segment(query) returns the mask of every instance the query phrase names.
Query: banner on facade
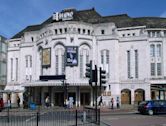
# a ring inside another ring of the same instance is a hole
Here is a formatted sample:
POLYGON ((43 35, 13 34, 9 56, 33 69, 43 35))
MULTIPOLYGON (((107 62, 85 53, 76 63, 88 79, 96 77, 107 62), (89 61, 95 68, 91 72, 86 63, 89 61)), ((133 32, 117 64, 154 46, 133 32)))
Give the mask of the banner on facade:
POLYGON ((66 49, 66 66, 77 66, 78 64, 78 47, 76 46, 67 46, 66 49))
POLYGON ((42 67, 46 67, 46 68, 51 66, 51 48, 44 48, 42 51, 42 67))

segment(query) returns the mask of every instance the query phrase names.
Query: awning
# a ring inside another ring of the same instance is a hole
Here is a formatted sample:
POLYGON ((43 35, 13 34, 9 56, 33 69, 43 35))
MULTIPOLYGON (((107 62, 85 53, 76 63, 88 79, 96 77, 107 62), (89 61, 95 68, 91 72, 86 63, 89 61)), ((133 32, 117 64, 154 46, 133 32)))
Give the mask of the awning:
POLYGON ((12 92, 15 93, 24 92, 24 87, 23 87, 20 85, 6 85, 5 89, 3 89, 5 90, 1 92, 8 93, 12 92))
POLYGON ((24 87, 39 87, 54 86, 65 86, 63 85, 72 86, 89 86, 89 84, 87 83, 67 83, 69 82, 64 83, 61 81, 33 81, 35 82, 30 82, 22 83, 21 85, 24 87))

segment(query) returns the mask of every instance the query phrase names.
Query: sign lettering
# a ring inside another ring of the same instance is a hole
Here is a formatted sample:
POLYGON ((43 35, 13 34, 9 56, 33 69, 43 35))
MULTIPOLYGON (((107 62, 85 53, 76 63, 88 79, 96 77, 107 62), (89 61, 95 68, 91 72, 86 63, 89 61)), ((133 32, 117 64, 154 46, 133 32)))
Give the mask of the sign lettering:
POLYGON ((73 18, 73 13, 74 15, 73 11, 69 12, 60 12, 62 13, 57 12, 53 14, 53 20, 59 21, 60 20, 64 21, 68 20, 72 20, 73 18))

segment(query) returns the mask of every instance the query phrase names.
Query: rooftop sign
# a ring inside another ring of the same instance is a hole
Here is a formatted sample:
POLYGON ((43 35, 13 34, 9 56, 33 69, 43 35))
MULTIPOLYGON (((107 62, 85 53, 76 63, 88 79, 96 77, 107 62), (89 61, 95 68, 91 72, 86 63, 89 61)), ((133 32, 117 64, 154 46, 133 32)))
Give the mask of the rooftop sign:
POLYGON ((73 16, 74 12, 72 11, 68 11, 70 12, 59 12, 61 13, 58 12, 54 13, 53 16, 53 20, 59 21, 60 20, 64 21, 68 20, 72 20, 73 18, 73 16))

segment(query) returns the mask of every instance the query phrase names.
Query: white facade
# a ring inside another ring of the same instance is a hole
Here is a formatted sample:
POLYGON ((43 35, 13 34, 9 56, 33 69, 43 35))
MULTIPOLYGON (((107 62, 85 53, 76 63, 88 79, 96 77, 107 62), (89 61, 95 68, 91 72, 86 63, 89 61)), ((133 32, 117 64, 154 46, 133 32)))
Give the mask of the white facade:
MULTIPOLYGON (((66 78, 65 83, 69 84, 67 93, 75 98, 75 104, 79 106, 85 104, 93 104, 93 97, 92 88, 88 85, 88 80, 85 76, 86 66, 85 64, 92 60, 93 64, 107 71, 107 83, 103 85, 102 92, 103 100, 105 105, 108 106, 112 97, 115 99, 120 98, 121 104, 133 104, 142 100, 147 100, 152 98, 152 84, 157 84, 163 86, 163 90, 166 83, 165 77, 166 75, 166 69, 165 65, 166 61, 165 53, 166 43, 166 37, 165 35, 166 29, 162 28, 149 28, 145 25, 128 27, 117 27, 115 22, 90 23, 81 21, 77 21, 70 19, 70 21, 55 21, 52 23, 41 24, 39 29, 36 25, 30 31, 28 26, 19 37, 14 37, 8 40, 8 67, 7 78, 8 86, 5 88, 10 88, 13 90, 21 90, 25 86, 31 93, 30 97, 33 102, 37 102, 41 99, 40 103, 44 103, 46 95, 51 95, 51 100, 54 105, 60 105, 58 100, 64 91, 62 87, 62 81, 57 80, 53 81, 39 81, 39 75, 60 75, 65 74, 66 78), (64 66, 65 60, 65 50, 67 46, 78 46, 78 65, 73 67, 69 66, 64 66), (42 68, 42 50, 47 48, 51 48, 51 64, 46 68, 42 68), (151 62, 156 66, 154 71, 152 69, 151 62), (155 55, 151 56, 154 50, 155 55), (154 31, 156 35, 151 35, 154 31), (153 51, 152 43, 155 48, 153 51), (155 72, 154 76, 152 71, 155 72)), ((156 97, 160 96, 161 99, 165 99, 165 91, 160 92, 157 86, 154 91, 155 98, 156 97)))

